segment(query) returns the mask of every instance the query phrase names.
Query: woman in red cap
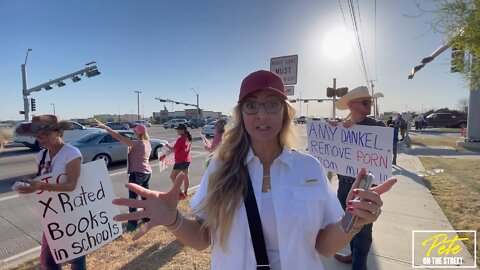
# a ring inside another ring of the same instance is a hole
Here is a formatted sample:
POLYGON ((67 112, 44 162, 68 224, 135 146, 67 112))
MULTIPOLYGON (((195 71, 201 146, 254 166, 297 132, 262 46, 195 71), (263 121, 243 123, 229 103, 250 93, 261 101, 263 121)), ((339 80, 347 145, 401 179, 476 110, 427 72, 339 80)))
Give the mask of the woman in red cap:
MULTIPOLYGON (((27 180, 28 185, 24 185, 16 188, 17 192, 24 194, 32 193, 41 190, 59 192, 66 192, 73 191, 76 187, 81 170, 82 156, 80 151, 75 147, 64 143, 62 139, 63 131, 73 129, 73 124, 66 122, 61 122, 57 116, 53 115, 40 115, 32 118, 32 122, 19 125, 15 132, 20 135, 26 135, 35 137, 44 149, 39 152, 36 157, 36 162, 38 165, 37 176, 50 173, 58 175, 64 173, 66 174, 66 181, 62 183, 48 183, 40 181, 27 180)), ((56 264, 49 247, 44 233, 42 236, 42 242, 40 260, 43 269, 61 269, 61 264, 56 264)), ((86 269, 86 260, 85 256, 81 256, 70 261, 71 268, 75 270, 86 269)))
POLYGON ((172 149, 174 151, 175 159, 175 163, 172 171, 170 175, 170 179, 174 182, 178 175, 182 172, 184 176, 183 185, 184 191, 178 193, 178 199, 184 199, 188 196, 189 178, 188 180, 189 172, 189 167, 191 160, 190 152, 191 148, 192 137, 185 124, 179 124, 176 130, 179 137, 176 141, 172 149))
MULTIPOLYGON (((97 120, 95 120, 98 127, 105 130, 116 139, 120 142, 128 146, 128 171, 129 177, 128 182, 137 184, 149 190, 149 181, 151 177, 152 170, 149 162, 149 158, 152 150, 146 126, 138 123, 133 129, 138 139, 139 140, 131 140, 123 136, 97 120)), ((128 220, 126 231, 136 231, 138 223, 136 219, 128 220)), ((129 198, 132 199, 137 200, 139 196, 133 191, 129 190, 129 198)), ((134 207, 130 207, 128 212, 133 213, 138 209, 134 207)), ((147 217, 142 221, 148 222, 147 217)), ((143 196, 141 200, 146 200, 143 196)))
MULTIPOLYGON (((135 240, 156 225, 166 226, 182 243, 199 250, 212 246, 211 269, 241 270, 246 269, 323 269, 319 254, 330 257, 351 240, 354 234, 342 232, 340 221, 344 212, 326 177, 324 170, 316 158, 293 150, 295 141, 293 122, 295 111, 287 99, 282 79, 273 72, 261 70, 250 74, 242 82, 238 102, 234 109, 232 125, 225 133, 221 144, 217 150, 191 202, 191 207, 195 215, 194 220, 185 217, 178 211, 176 194, 184 177, 180 174, 175 180, 172 190, 166 193, 149 191, 133 185, 126 187, 146 196, 147 200, 138 204, 145 210, 132 214, 116 215, 115 220, 149 217, 151 221, 136 235, 135 240)), ((349 197, 349 210, 359 217, 354 227, 355 231, 378 218, 382 202, 379 194, 387 191, 397 180, 391 179, 370 190, 354 190, 364 201, 354 201, 349 197)), ((126 199, 114 199, 114 204, 129 205, 135 203, 126 199)), ((366 173, 364 169, 359 172, 359 177, 366 173)), ((358 179, 354 187, 358 187, 358 179)))

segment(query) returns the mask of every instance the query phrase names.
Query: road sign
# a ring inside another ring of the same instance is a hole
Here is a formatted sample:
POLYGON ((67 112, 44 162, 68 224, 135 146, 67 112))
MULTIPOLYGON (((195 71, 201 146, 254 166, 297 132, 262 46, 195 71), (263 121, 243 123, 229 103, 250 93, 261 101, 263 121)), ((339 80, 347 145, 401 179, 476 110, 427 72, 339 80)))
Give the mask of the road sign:
POLYGON ((297 83, 298 56, 299 55, 289 55, 291 56, 286 56, 271 58, 270 65, 270 71, 274 72, 281 76, 283 80, 285 85, 293 85, 297 83))
POLYGON ((285 86, 286 94, 288 96, 294 95, 294 86, 292 85, 288 85, 290 86, 285 86))

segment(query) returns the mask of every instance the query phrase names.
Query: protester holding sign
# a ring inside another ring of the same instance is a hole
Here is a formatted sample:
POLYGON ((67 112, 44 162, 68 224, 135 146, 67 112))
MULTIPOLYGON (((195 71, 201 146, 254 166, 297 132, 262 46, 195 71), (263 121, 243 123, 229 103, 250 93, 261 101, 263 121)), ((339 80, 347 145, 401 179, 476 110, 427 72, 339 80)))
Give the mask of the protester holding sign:
POLYGON ((210 144, 208 140, 205 142, 204 140, 204 149, 210 153, 210 154, 207 158, 205 167, 207 168, 213 156, 213 152, 217 149, 220 144, 222 140, 222 137, 225 131, 225 126, 228 122, 224 119, 219 119, 215 124, 215 130, 214 137, 211 143, 210 144))
MULTIPOLYGON (((323 168, 315 157, 292 150, 295 141, 293 122, 295 111, 287 99, 282 79, 276 73, 261 70, 250 74, 242 82, 237 106, 234 108, 232 126, 224 134, 222 143, 217 150, 191 203, 196 220, 186 219, 176 208, 178 201, 176 195, 184 176, 181 174, 175 179, 173 189, 166 193, 150 191, 135 185, 126 185, 131 189, 147 197, 146 201, 133 201, 125 198, 115 199, 112 203, 120 205, 133 205, 144 208, 142 212, 118 215, 115 220, 150 217, 151 221, 145 225, 133 239, 137 239, 156 225, 164 225, 184 244, 202 251, 212 244, 211 269, 256 269, 257 265, 264 265, 264 269, 323 269, 319 254, 331 256, 352 238, 354 234, 342 232, 340 222, 343 212, 339 203, 326 178, 323 168)), ((351 201, 349 210, 360 217, 355 225, 356 229, 377 220, 382 202, 379 195, 387 191, 395 183, 396 179, 391 179, 371 190, 354 189, 354 193, 367 201, 351 201)), ((358 176, 365 174, 364 168, 358 176)), ((359 186, 357 181, 353 187, 359 186)))
MULTIPOLYGON (((114 130, 95 119, 97 126, 105 130, 116 139, 120 142, 128 146, 128 171, 129 177, 128 182, 137 184, 147 189, 149 188, 149 181, 151 177, 152 171, 149 161, 150 154, 152 150, 146 126, 138 124, 133 128, 138 140, 132 140, 123 136, 114 130)), ((129 220, 126 229, 128 231, 133 231, 137 229, 137 220, 129 220)), ((129 191, 129 199, 138 199, 138 194, 132 191, 129 191)), ((137 211, 138 209, 133 207, 128 209, 130 213, 137 211)), ((149 220, 145 219, 142 221, 146 222, 149 220)), ((143 201, 145 198, 141 197, 143 201)))
MULTIPOLYGON (((66 192, 73 191, 76 187, 81 170, 82 156, 79 150, 75 147, 63 142, 62 137, 64 130, 73 130, 73 124, 59 121, 58 117, 54 115, 41 115, 33 117, 31 123, 25 123, 20 125, 15 132, 20 135, 34 136, 45 149, 38 153, 36 159, 38 166, 37 176, 50 173, 57 174, 66 174, 65 182, 53 182, 53 183, 29 180, 27 181, 28 185, 23 185, 16 188, 17 192, 24 194, 32 193, 38 191, 42 192, 45 191, 66 192)), ((44 232, 42 236, 42 244, 40 261, 43 269, 60 269, 62 265, 56 264, 51 251, 44 232)), ((86 260, 85 256, 81 256, 69 261, 73 270, 86 269, 86 260)))
MULTIPOLYGON (((383 122, 367 117, 371 114, 372 98, 366 86, 360 86, 350 91, 339 99, 335 107, 340 110, 350 110, 351 119, 347 125, 351 124, 373 126, 386 126, 383 122)), ((350 244, 351 254, 345 255, 337 253, 334 258, 344 263, 352 264, 352 270, 362 270, 366 269, 367 263, 367 258, 372 242, 372 223, 367 223, 353 238, 350 244)), ((346 209, 347 197, 348 197, 355 182, 355 178, 339 174, 338 173, 339 184, 337 194, 343 209, 346 209)))
POLYGON ((224 119, 219 119, 215 124, 215 128, 214 137, 210 145, 210 146, 205 145, 204 147, 206 151, 210 152, 211 153, 215 151, 220 144, 222 140, 222 137, 225 131, 225 127, 227 123, 228 122, 224 119))
POLYGON ((175 143, 173 147, 167 146, 171 148, 175 153, 175 164, 171 173, 170 176, 171 181, 174 182, 177 176, 181 173, 185 175, 183 183, 184 192, 178 192, 178 199, 185 199, 188 195, 189 180, 188 177, 189 171, 189 167, 191 160, 190 152, 191 148, 192 137, 185 124, 179 124, 176 129, 179 136, 175 143))

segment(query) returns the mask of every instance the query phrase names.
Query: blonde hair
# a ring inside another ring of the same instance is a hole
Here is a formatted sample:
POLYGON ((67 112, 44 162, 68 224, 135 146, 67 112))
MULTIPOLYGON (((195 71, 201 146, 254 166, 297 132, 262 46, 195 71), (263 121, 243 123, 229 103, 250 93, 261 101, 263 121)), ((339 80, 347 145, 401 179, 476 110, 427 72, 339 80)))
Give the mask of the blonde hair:
MULTIPOLYGON (((237 104, 233 110, 232 125, 225 132, 221 143, 215 154, 217 162, 217 168, 209 177, 208 191, 206 196, 201 203, 198 212, 203 211, 206 215, 202 226, 208 227, 212 236, 218 230, 221 248, 225 249, 232 225, 235 214, 247 193, 248 187, 244 168, 244 163, 250 148, 250 144, 249 137, 243 123, 243 118, 241 108, 241 104, 237 104)), ((295 114, 295 110, 289 102, 285 101, 283 122, 278 137, 280 146, 292 149, 297 136, 293 125, 293 121, 295 114)))
POLYGON ((149 136, 148 133, 143 133, 145 134, 137 134, 139 139, 142 140, 148 141, 149 140, 149 136))

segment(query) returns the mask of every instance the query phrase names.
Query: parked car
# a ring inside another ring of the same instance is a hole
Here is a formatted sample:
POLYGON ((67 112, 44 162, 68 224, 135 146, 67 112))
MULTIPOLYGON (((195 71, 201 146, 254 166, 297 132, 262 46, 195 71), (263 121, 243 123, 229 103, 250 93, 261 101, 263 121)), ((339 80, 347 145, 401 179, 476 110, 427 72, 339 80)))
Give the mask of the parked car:
POLYGON ((464 117, 458 117, 454 116, 450 113, 432 113, 426 117, 426 126, 429 127, 452 127, 465 128, 467 125, 467 119, 464 117))
POLYGON ((205 119, 199 118, 193 118, 189 120, 186 125, 191 128, 194 129, 199 127, 203 127, 207 122, 205 119))
POLYGON ((295 119, 295 120, 297 124, 305 124, 307 119, 307 117, 305 116, 301 116, 295 119))
MULTIPOLYGON (((65 130, 63 133, 63 141, 67 143, 75 140, 87 134, 92 133, 99 130, 95 128, 88 128, 76 122, 68 121, 73 125, 74 129, 72 130, 65 130)), ((40 150, 42 147, 36 139, 35 137, 29 136, 23 136, 17 135, 14 131, 13 136, 13 141, 17 143, 21 143, 21 144, 34 150, 40 150)), ((18 127, 21 123, 25 123, 25 121, 17 124, 18 127)), ((16 126, 14 130, 15 130, 17 128, 16 126)))
POLYGON ((187 124, 187 120, 185 119, 173 119, 164 123, 163 126, 166 129, 170 128, 174 128, 178 127, 179 124, 187 124))
POLYGON ((150 127, 152 126, 151 123, 145 120, 138 120, 134 122, 134 125, 139 124, 145 125, 146 127, 150 127))
POLYGON ((114 130, 129 130, 130 128, 129 124, 128 123, 120 122, 108 122, 104 124, 114 130))
MULTIPOLYGON (((127 146, 117 140, 112 136, 103 130, 96 129, 96 132, 84 136, 71 143, 71 144, 79 149, 83 157, 83 162, 88 162, 96 160, 104 160, 106 165, 109 166, 112 162, 123 161, 127 159, 127 146)), ((159 139, 152 139, 151 137, 150 142, 152 149, 150 156, 152 158, 157 158, 157 151, 169 143, 165 140, 159 139)), ((133 131, 127 131, 121 130, 117 132, 128 139, 136 140, 136 137, 133 131)))
POLYGON ((215 130, 215 125, 217 121, 215 120, 208 123, 202 127, 202 132, 200 132, 206 136, 206 137, 213 136, 214 136, 215 130))

